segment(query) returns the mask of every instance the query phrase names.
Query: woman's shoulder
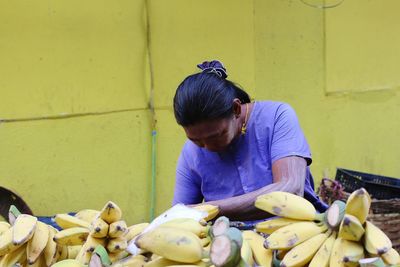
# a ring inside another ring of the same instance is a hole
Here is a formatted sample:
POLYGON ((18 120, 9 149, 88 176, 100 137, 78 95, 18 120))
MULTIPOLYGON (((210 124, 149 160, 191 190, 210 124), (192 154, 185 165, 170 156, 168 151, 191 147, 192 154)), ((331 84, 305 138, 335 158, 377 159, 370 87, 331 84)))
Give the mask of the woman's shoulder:
POLYGON ((276 101, 256 101, 254 107, 255 118, 256 117, 261 120, 276 118, 276 116, 284 112, 289 110, 292 111, 293 109, 288 103, 276 101))

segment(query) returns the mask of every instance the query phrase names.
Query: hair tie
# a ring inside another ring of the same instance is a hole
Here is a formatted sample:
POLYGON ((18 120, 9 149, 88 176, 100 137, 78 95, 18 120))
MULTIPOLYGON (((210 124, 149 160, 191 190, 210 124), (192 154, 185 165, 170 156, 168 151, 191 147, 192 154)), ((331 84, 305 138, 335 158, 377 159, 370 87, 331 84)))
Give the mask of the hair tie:
POLYGON ((214 61, 205 61, 202 63, 196 66, 202 70, 202 72, 209 73, 214 73, 220 77, 221 78, 226 79, 228 75, 224 66, 223 63, 217 60, 212 60, 214 61))

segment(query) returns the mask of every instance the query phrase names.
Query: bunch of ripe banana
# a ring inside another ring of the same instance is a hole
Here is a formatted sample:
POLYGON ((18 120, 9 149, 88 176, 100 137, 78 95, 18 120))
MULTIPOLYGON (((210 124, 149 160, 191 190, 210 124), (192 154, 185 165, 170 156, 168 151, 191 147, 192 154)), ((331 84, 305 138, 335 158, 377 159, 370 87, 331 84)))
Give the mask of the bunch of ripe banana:
POLYGON ((26 214, 20 214, 13 205, 10 209, 10 213, 9 217, 10 224, 6 222, 0 222, 0 266, 10 266, 19 265, 24 266, 28 265, 33 266, 50 266, 56 262, 57 260, 67 258, 68 254, 72 255, 77 252, 77 248, 73 247, 67 248, 56 244, 53 240, 54 235, 57 233, 57 230, 51 226, 39 221, 36 217, 26 214))
POLYGON ((130 255, 126 250, 128 242, 135 236, 139 234, 149 223, 138 224, 127 227, 126 222, 122 218, 122 210, 114 203, 109 200, 100 211, 92 210, 83 210, 79 212, 74 216, 66 214, 56 214, 55 219, 56 223, 63 229, 54 235, 54 241, 59 245, 64 246, 80 246, 79 252, 75 255, 75 259, 82 264, 87 265, 89 262, 93 253, 98 246, 105 247, 111 262, 117 261, 130 255))
POLYGON ((268 235, 264 243, 264 247, 273 251, 273 266, 288 267, 306 266, 313 267, 360 266, 400 266, 400 256, 392 247, 390 239, 377 227, 367 220, 371 203, 371 199, 366 189, 360 189, 353 192, 345 203, 341 201, 335 201, 324 214, 317 213, 313 205, 303 198, 286 192, 273 192, 258 197, 255 203, 256 207, 279 217, 256 224, 257 231, 268 235))

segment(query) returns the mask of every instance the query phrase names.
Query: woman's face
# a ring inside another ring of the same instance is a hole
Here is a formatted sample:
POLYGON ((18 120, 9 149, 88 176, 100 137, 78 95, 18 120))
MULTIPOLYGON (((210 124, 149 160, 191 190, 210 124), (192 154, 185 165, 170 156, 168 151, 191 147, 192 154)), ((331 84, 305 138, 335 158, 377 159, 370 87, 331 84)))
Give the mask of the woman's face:
POLYGON ((198 123, 194 125, 184 127, 187 137, 198 146, 206 149, 213 152, 221 152, 227 148, 227 147, 232 141, 240 132, 239 121, 236 116, 232 115, 230 118, 211 120, 198 123))

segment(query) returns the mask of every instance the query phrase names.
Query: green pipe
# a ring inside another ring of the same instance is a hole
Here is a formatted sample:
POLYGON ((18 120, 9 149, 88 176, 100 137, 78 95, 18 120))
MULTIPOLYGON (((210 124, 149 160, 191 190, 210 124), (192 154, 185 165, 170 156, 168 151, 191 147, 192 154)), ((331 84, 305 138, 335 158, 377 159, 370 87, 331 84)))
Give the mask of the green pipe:
POLYGON ((151 167, 152 174, 151 179, 151 198, 150 217, 150 221, 154 220, 155 214, 156 194, 156 130, 152 129, 152 143, 151 162, 152 166, 151 167))

